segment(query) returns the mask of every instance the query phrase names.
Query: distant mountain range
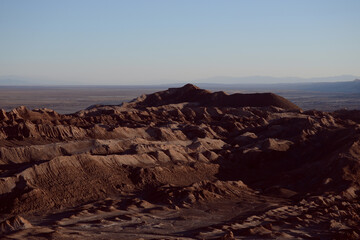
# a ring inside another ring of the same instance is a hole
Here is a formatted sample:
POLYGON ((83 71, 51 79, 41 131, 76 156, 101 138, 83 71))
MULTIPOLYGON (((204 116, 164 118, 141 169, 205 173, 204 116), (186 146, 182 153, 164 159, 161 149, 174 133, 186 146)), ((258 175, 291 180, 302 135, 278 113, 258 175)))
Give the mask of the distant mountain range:
POLYGON ((215 83, 238 84, 263 84, 286 83, 308 83, 313 82, 311 83, 318 82, 336 82, 351 81, 360 78, 359 76, 349 75, 339 75, 341 76, 323 77, 308 78, 292 77, 282 77, 260 76, 234 77, 222 76, 213 77, 209 78, 199 79, 194 82, 198 83, 215 83))
MULTIPOLYGON (((299 78, 293 77, 285 78, 281 78, 262 76, 238 77, 217 77, 198 80, 194 81, 193 83, 202 88, 214 90, 227 90, 232 89, 250 91, 272 91, 291 90, 304 91, 350 93, 360 93, 360 77, 351 75, 344 75, 340 76, 317 78, 299 78)), ((0 86, 40 86, 44 85, 49 86, 53 85, 56 86, 63 85, 58 82, 48 82, 39 80, 27 79, 26 80, 14 77, 0 77, 0 86)), ((184 82, 180 83, 162 84, 125 85, 118 85, 125 88, 138 88, 143 87, 148 88, 165 89, 171 87, 178 87, 184 85, 184 82)), ((86 86, 85 84, 79 84, 75 82, 71 85, 86 86)), ((62 84, 66 86, 70 84, 62 84)))
POLYGON ((202 88, 213 89, 218 89, 222 90, 229 89, 233 89, 251 91, 272 91, 287 90, 308 91, 319 92, 356 93, 360 93, 360 79, 354 79, 356 80, 341 82, 321 82, 303 83, 305 82, 299 83, 286 83, 264 84, 224 84, 202 83, 197 83, 198 86, 202 88))
POLYGON ((23 85, 30 85, 27 82, 27 81, 20 80, 8 78, 0 78, 0 85, 11 86, 16 85, 14 86, 23 85))
POLYGON ((14 76, 0 76, 0 86, 21 86, 38 85, 42 85, 46 83, 45 81, 42 81, 26 78, 14 76))

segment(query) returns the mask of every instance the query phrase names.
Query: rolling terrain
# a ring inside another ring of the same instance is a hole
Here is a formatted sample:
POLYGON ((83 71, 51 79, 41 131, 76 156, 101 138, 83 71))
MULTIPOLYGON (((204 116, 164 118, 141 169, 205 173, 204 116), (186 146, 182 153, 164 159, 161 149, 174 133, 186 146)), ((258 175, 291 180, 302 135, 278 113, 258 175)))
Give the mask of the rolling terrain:
POLYGON ((229 239, 359 239, 360 235, 360 110, 340 110, 329 113, 315 110, 303 110, 292 102, 274 93, 243 94, 237 93, 213 92, 188 84, 182 87, 144 95, 120 105, 94 105, 75 113, 61 114, 46 108, 31 110, 23 106, 8 111, 0 110, 0 233, 3 239, 229 239))

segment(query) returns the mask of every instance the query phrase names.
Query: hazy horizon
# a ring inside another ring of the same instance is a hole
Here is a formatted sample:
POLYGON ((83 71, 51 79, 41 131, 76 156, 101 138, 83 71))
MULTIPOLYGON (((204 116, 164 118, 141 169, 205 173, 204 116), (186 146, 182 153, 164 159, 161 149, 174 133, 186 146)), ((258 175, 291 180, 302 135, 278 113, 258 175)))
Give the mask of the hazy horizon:
POLYGON ((246 1, 204 1, 160 1, 120 1, 110 0, 106 1, 86 0, 47 1, 43 0, 29 1, 22 0, 16 1, 5 0, 0 2, 0 27, 1 31, 0 58, 0 80, 32 82, 52 84, 127 85, 169 84, 188 82, 218 81, 222 83, 225 79, 231 83, 245 83, 250 78, 249 82, 274 83, 290 81, 297 82, 302 80, 313 81, 333 76, 360 76, 360 47, 359 15, 360 1, 355 0, 341 1, 309 1, 262 0, 246 1), (261 81, 253 77, 265 77, 261 81))
POLYGON ((273 84, 271 85, 284 84, 309 83, 322 83, 349 82, 360 79, 360 76, 348 75, 341 75, 339 76, 321 77, 311 78, 289 77, 258 76, 235 77, 223 76, 217 76, 208 78, 189 80, 191 81, 170 81, 166 82, 160 81, 154 81, 150 83, 134 83, 123 81, 107 83, 108 82, 79 82, 75 81, 69 82, 63 81, 50 81, 35 79, 31 79, 14 76, 0 76, 0 86, 39 86, 43 85, 48 86, 148 86, 152 85, 161 86, 165 86, 180 85, 189 83, 196 84, 211 84, 228 85, 235 84, 256 85, 273 84))

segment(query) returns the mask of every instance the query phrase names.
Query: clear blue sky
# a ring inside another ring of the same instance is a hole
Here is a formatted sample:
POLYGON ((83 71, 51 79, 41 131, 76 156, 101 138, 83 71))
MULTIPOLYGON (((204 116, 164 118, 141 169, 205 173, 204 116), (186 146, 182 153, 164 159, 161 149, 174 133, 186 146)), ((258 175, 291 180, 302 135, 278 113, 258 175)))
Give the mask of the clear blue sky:
POLYGON ((59 1, 43 0, 0 0, 0 76, 16 76, 24 78, 45 80, 49 82, 103 84, 128 84, 181 82, 218 76, 249 76, 253 75, 311 77, 330 76, 348 74, 360 76, 360 0, 354 0, 204 0, 96 0, 63 0, 59 1))

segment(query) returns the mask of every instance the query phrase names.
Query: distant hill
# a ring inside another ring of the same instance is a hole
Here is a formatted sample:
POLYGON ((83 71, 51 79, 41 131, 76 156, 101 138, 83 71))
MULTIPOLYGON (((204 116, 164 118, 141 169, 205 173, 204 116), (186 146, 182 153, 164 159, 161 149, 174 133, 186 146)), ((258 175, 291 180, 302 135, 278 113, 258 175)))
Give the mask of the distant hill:
POLYGON ((230 95, 224 92, 211 92, 197 87, 191 84, 186 84, 185 86, 178 88, 169 88, 168 90, 157 92, 152 94, 144 95, 130 102, 125 104, 126 106, 139 107, 149 107, 188 102, 196 102, 202 106, 225 107, 247 107, 245 106, 257 107, 274 106, 290 110, 296 110, 300 108, 286 99, 278 95, 271 93, 239 94, 239 93, 230 95))
POLYGON ((360 79, 356 79, 352 81, 338 82, 324 82, 302 83, 289 83, 267 84, 225 84, 203 83, 196 83, 200 87, 210 89, 236 89, 240 90, 241 89, 249 91, 263 91, 286 90, 309 91, 319 92, 338 93, 360 93, 360 79))
POLYGON ((0 76, 0 86, 35 86, 50 85, 54 85, 58 84, 57 82, 53 82, 44 80, 42 80, 35 78, 30 78, 18 76, 0 76))
POLYGON ((282 77, 260 76, 234 77, 223 76, 211 77, 212 78, 199 79, 195 81, 197 84, 204 83, 212 83, 241 84, 266 84, 289 83, 303 83, 326 82, 338 82, 351 81, 355 79, 360 78, 360 76, 348 75, 338 75, 340 76, 324 77, 307 78, 293 77, 282 77))
POLYGON ((356 80, 345 82, 329 82, 319 83, 321 82, 315 83, 299 84, 294 87, 299 90, 315 91, 320 92, 333 92, 354 93, 360 93, 360 79, 356 79, 356 80))
POLYGON ((14 86, 23 85, 28 85, 29 83, 27 81, 21 80, 10 78, 0 78, 0 85, 9 86, 11 86, 16 85, 14 86))

